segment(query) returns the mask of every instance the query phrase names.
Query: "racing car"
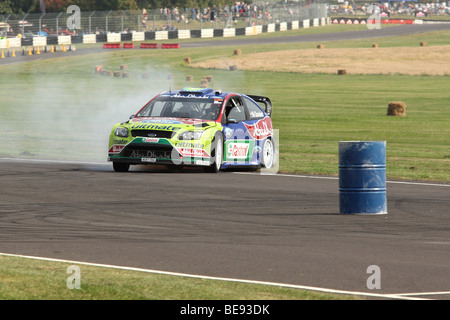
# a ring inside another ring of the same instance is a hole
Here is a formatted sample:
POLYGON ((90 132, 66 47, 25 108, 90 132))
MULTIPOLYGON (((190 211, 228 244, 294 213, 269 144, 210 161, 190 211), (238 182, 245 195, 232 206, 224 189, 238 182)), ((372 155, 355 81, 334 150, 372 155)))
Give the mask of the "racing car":
POLYGON ((129 170, 131 165, 154 164, 162 164, 170 166, 201 166, 208 172, 216 173, 223 169, 234 168, 272 168, 275 162, 276 149, 271 115, 272 111, 272 103, 268 97, 228 92, 206 88, 184 88, 180 90, 172 90, 160 93, 153 98, 125 122, 114 124, 109 138, 108 161, 112 162, 114 171, 125 172, 129 170))

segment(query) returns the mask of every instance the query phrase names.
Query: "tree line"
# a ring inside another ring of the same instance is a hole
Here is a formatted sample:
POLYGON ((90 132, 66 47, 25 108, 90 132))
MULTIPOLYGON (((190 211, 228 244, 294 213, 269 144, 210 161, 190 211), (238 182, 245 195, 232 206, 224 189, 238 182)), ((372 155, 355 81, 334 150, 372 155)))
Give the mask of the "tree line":
MULTIPOLYGON (((0 14, 15 14, 32 13, 65 12, 70 5, 77 5, 81 11, 98 11, 121 10, 134 10, 168 8, 201 8, 217 6, 233 5, 237 0, 0 0, 0 14)), ((241 1, 251 5, 252 0, 241 1)))

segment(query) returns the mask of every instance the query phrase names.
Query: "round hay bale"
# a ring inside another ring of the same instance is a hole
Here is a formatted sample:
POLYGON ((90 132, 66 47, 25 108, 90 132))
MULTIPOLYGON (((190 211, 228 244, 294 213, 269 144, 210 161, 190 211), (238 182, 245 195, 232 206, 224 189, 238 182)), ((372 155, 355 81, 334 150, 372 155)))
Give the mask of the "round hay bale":
POLYGON ((378 48, 378 44, 372 44, 373 49, 374 48, 378 48))
POLYGON ((387 115, 390 116, 405 116, 406 112, 406 106, 405 102, 399 101, 395 102, 390 102, 388 105, 387 115))
POLYGON ((326 48, 325 47, 325 45, 321 44, 317 45, 317 48, 320 49, 326 48))
POLYGON ((190 57, 186 57, 183 59, 186 64, 190 64, 191 62, 191 58, 190 57))
POLYGON ((129 78, 129 72, 123 72, 122 75, 123 78, 129 78))
POLYGON ((241 49, 235 49, 234 51, 234 55, 241 55, 242 53, 241 49))
POLYGON ((109 77, 113 77, 113 72, 111 71, 105 71, 104 75, 109 77))
POLYGON ((427 42, 420 42, 420 46, 427 46, 427 42))
POLYGON ((114 71, 113 73, 114 77, 121 77, 121 72, 119 71, 114 71))
POLYGON ((346 75, 347 74, 347 70, 343 69, 339 69, 338 71, 338 75, 346 75))
POLYGON ((212 82, 213 80, 213 76, 211 75, 203 77, 209 82, 212 82))
POLYGON ((237 66, 235 65, 231 65, 230 67, 229 65, 229 70, 232 71, 233 71, 237 70, 237 66))
POLYGON ((192 75, 188 75, 187 77, 186 75, 186 81, 189 82, 193 81, 193 76, 192 75))
POLYGON ((128 66, 126 65, 121 65, 120 68, 120 70, 128 70, 128 66))

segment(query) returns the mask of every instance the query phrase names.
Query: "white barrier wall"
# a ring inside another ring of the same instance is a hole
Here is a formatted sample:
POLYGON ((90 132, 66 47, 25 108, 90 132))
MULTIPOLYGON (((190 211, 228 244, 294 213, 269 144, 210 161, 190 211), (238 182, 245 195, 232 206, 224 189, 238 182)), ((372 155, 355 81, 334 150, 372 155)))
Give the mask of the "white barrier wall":
POLYGON ((155 40, 167 40, 168 38, 168 31, 156 31, 155 34, 155 40))
POLYGON ((292 21, 292 30, 300 29, 299 28, 299 21, 292 21))
POLYGON ((32 45, 35 46, 46 46, 47 44, 47 38, 45 37, 39 36, 35 36, 37 37, 33 37, 33 40, 32 45))
POLYGON ((209 38, 214 36, 214 30, 212 29, 201 29, 201 38, 209 38))
POLYGON ((275 32, 275 24, 273 23, 269 24, 267 26, 267 32, 269 33, 271 32, 275 32))
POLYGON ((223 37, 234 37, 236 35, 235 30, 235 28, 226 28, 224 29, 223 30, 223 37))
POLYGON ((71 44, 71 36, 69 35, 65 36, 58 36, 58 43, 59 45, 66 44, 71 44))
POLYGON ((286 31, 287 29, 287 22, 281 22, 280 25, 280 31, 286 31))
POLYGON ((178 38, 181 39, 189 39, 191 37, 190 34, 191 31, 189 30, 178 30, 178 38))
POLYGON ((145 33, 143 32, 133 32, 132 35, 132 41, 144 41, 145 39, 145 33))
POLYGON ((303 28, 309 28, 310 26, 310 20, 303 20, 303 28))
POLYGON ((107 42, 120 42, 121 40, 121 34, 119 33, 108 33, 107 36, 107 42))
POLYGON ((245 35, 254 35, 261 34, 262 32, 262 26, 254 26, 250 27, 246 27, 245 30, 245 35))
POLYGON ((94 34, 86 34, 84 35, 83 36, 83 43, 92 44, 96 43, 96 35, 94 34))

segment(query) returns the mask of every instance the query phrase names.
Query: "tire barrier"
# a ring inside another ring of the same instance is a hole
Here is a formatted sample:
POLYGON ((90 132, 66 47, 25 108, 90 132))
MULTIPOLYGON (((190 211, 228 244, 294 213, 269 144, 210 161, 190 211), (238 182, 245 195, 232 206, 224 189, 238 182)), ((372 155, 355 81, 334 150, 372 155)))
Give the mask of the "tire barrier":
MULTIPOLYGON (((153 31, 127 33, 89 34, 74 36, 67 35, 63 36, 50 36, 46 37, 38 36, 31 37, 0 39, 0 49, 7 49, 33 46, 62 45, 70 46, 73 43, 84 43, 88 44, 103 43, 105 49, 119 48, 116 43, 125 42, 132 42, 154 40, 185 39, 196 38, 210 38, 244 36, 248 36, 279 31, 292 30, 300 28, 307 28, 311 26, 319 26, 329 24, 330 18, 317 18, 299 21, 272 23, 265 25, 258 25, 240 28, 211 29, 191 30, 153 31)), ((131 49, 131 44, 126 46, 131 49)))

